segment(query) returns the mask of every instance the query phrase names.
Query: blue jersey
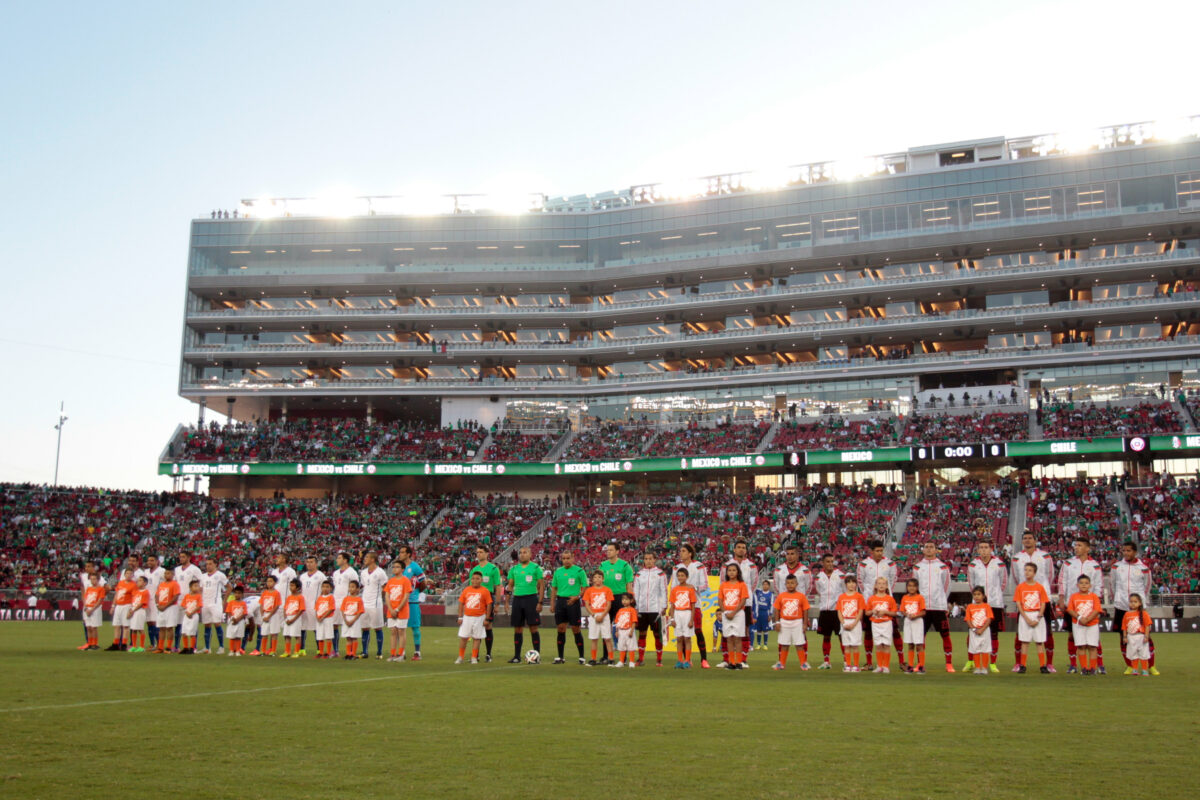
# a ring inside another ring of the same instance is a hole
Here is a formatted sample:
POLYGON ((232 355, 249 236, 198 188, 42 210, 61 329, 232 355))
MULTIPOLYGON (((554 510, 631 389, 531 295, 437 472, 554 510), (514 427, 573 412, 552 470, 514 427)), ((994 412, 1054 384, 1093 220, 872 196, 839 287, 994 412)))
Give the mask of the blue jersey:
POLYGON ((775 596, 773 592, 756 589, 754 593, 753 602, 753 614, 756 620, 770 616, 775 596))
POLYGON ((412 598, 409 605, 410 613, 410 627, 412 627, 414 619, 419 627, 420 619, 420 606, 419 597, 424 591, 426 582, 424 570, 413 560, 403 569, 403 576, 408 577, 412 585, 412 598))

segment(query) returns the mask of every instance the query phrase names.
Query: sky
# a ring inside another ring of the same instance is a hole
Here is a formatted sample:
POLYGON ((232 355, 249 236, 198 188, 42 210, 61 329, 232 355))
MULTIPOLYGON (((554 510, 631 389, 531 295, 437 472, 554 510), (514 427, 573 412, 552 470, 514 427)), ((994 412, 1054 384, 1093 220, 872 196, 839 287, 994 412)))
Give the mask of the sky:
POLYGON ((58 403, 65 405, 60 484, 167 490, 171 479, 155 475, 157 458, 176 425, 195 421, 197 407, 177 396, 189 220, 247 197, 509 190, 574 194, 711 174, 901 151, 914 146, 994 136, 1032 135, 1200 113, 1193 51, 1182 32, 1200 24, 1200 4, 1193 2, 802 2, 412 3, 408 2, 168 3, 83 4, 5 3, 0 12, 6 43, 0 51, 0 262, 3 278, 0 355, 7 366, 0 394, 0 481, 47 483, 53 480, 58 403))

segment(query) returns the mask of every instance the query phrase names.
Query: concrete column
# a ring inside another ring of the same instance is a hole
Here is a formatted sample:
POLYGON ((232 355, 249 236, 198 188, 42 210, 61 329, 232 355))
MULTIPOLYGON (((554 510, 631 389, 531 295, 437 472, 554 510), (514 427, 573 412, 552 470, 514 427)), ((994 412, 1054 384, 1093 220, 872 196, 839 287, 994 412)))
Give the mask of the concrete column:
POLYGON ((281 406, 281 420, 285 425, 287 422, 287 417, 288 411, 287 400, 283 399, 281 406))
POLYGON ((366 421, 368 425, 373 424, 373 405, 372 401, 368 398, 366 405, 366 421))
POLYGON ((204 422, 204 418, 207 402, 206 398, 201 398, 198 405, 198 427, 203 425, 204 422))

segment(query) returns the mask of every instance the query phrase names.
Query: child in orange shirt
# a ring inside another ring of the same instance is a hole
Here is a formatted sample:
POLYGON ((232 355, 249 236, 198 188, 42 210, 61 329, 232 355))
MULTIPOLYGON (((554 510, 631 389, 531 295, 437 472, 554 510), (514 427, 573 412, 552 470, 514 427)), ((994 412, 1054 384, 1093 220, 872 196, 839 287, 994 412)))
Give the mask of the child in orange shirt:
POLYGON ((84 595, 83 617, 87 638, 87 650, 98 650, 98 632, 102 622, 102 604, 107 592, 106 587, 99 585, 99 573, 93 572, 88 575, 89 585, 85 588, 84 595))
POLYGON ((1150 616, 1144 609, 1141 595, 1132 592, 1129 597, 1130 610, 1126 612, 1122 621, 1122 629, 1126 636, 1126 656, 1131 662, 1134 670, 1133 675, 1150 676, 1149 667, 1150 649, 1147 635, 1152 623, 1150 616))
POLYGON ((900 601, 899 608, 903 616, 902 641, 906 645, 907 663, 907 671, 918 674, 925 674, 925 637, 924 618, 926 611, 925 598, 920 594, 919 581, 910 578, 906 583, 906 593, 900 601))
MULTIPOLYGON (((392 662, 404 662, 407 637, 407 627, 410 616, 409 603, 413 588, 411 580, 403 574, 405 566, 398 558, 392 562, 392 576, 384 585, 384 595, 387 617, 387 627, 390 631, 390 655, 388 660, 392 662)), ((414 640, 416 635, 414 630, 414 640)))
POLYGON ((789 574, 785 581, 785 591, 778 594, 773 602, 772 621, 778 630, 779 659, 772 669, 781 671, 785 668, 789 646, 795 647, 799 661, 799 668, 803 671, 809 670, 810 666, 807 661, 807 617, 810 605, 806 596, 798 590, 798 577, 794 574, 789 574))
POLYGON ((630 593, 624 593, 621 597, 622 607, 616 612, 615 625, 617 632, 616 651, 619 658, 615 664, 610 663, 611 667, 622 668, 627 662, 630 669, 635 667, 634 658, 637 648, 636 626, 638 617, 636 609, 633 607, 634 599, 630 593))
POLYGON ((891 653, 889 648, 892 640, 893 618, 899 615, 895 599, 891 595, 887 577, 882 576, 876 579, 873 595, 866 600, 866 608, 871 620, 876 659, 876 666, 872 672, 884 674, 890 674, 891 653))
POLYGON ((129 629, 130 633, 130 645, 129 652, 141 653, 145 652, 146 636, 146 627, 149 605, 151 601, 147 578, 143 576, 138 576, 130 607, 129 629))
POLYGON ((841 629, 840 637, 844 661, 843 672, 860 672, 861 650, 864 638, 862 622, 866 601, 858 590, 856 577, 849 575, 844 578, 845 592, 838 597, 836 604, 841 629))
POLYGON ((745 656, 741 647, 742 638, 747 635, 746 624, 746 615, 743 610, 750 597, 749 589, 742 579, 741 569, 735 562, 725 565, 723 582, 719 586, 718 591, 722 637, 727 643, 728 661, 717 666, 729 669, 745 669, 745 656))
POLYGON ((114 639, 108 650, 127 650, 129 645, 126 641, 129 633, 129 610, 133 595, 137 587, 133 580, 133 569, 125 569, 115 588, 112 616, 114 639))
POLYGON ((244 656, 243 642, 247 621, 247 605, 243 601, 244 587, 240 585, 234 587, 224 609, 227 619, 226 626, 226 638, 230 641, 229 657, 235 657, 244 656))
POLYGON ((986 601, 986 593, 983 587, 977 586, 972 589, 972 603, 965 608, 965 619, 969 627, 968 644, 968 651, 974 665, 973 674, 988 674, 990 661, 991 647, 990 628, 994 613, 986 601))
POLYGON ((157 609, 158 645, 154 652, 159 653, 170 652, 174 647, 174 631, 180 620, 180 610, 178 602, 181 592, 178 582, 174 580, 174 570, 170 566, 164 569, 163 578, 156 589, 154 600, 157 609))
POLYGON ((180 654, 194 654, 196 647, 203 601, 199 580, 192 580, 189 584, 189 593, 182 598, 181 605, 183 616, 181 620, 181 633, 180 654))
POLYGON ((262 630, 265 644, 261 651, 263 655, 271 657, 275 656, 277 652, 279 635, 282 630, 283 614, 281 609, 282 603, 282 596, 276 587, 276 577, 269 574, 266 580, 266 589, 260 595, 260 607, 262 618, 262 630))
POLYGON ((334 616, 336 609, 336 599, 333 594, 333 585, 331 580, 324 580, 321 586, 320 594, 314 602, 316 637, 318 650, 317 659, 328 659, 332 657, 332 649, 334 629, 334 616))
POLYGON ((362 619, 365 609, 363 601, 359 594, 361 586, 357 580, 351 580, 348 585, 349 594, 343 599, 341 609, 343 620, 343 629, 342 633, 346 642, 346 653, 344 657, 347 660, 357 660, 357 650, 362 633, 362 619))
POLYGON ((686 582, 690 574, 687 569, 681 568, 676 571, 676 582, 670 591, 667 618, 674 625, 677 653, 677 662, 674 669, 691 669, 691 646, 694 633, 694 610, 698 605, 698 596, 694 588, 686 582))
POLYGON ((486 640, 487 631, 485 623, 490 616, 493 605, 493 598, 490 591, 482 586, 483 575, 482 571, 472 571, 470 575, 470 585, 464 589, 459 598, 459 655, 454 664, 463 663, 468 645, 472 646, 471 664, 478 664, 480 643, 486 640))
POLYGON ((285 601, 284 614, 284 627, 283 631, 285 648, 284 657, 300 658, 300 639, 302 631, 305 602, 302 592, 302 587, 299 579, 292 579, 289 583, 291 592, 285 601))
POLYGON ((1025 580, 1014 589, 1014 599, 1018 612, 1018 624, 1017 639, 1020 645, 1018 673, 1027 673, 1027 655, 1028 645, 1031 641, 1036 642, 1041 674, 1048 674, 1046 649, 1047 631, 1047 623, 1044 616, 1044 609, 1049 600, 1046 590, 1036 579, 1037 567, 1033 562, 1026 562, 1023 567, 1025 580))
POLYGON ((1090 577, 1081 574, 1077 581, 1077 592, 1071 595, 1066 607, 1067 612, 1072 620, 1072 637, 1077 649, 1077 656, 1080 668, 1080 674, 1086 676, 1095 674, 1097 652, 1100 639, 1099 619, 1102 609, 1100 598, 1092 592, 1090 577))
MULTIPOLYGON (((591 643, 591 659, 587 665, 594 666, 599 665, 596 659, 598 642, 602 640, 609 653, 615 652, 611 636, 611 621, 609 612, 613 599, 613 595, 610 589, 603 585, 604 573, 599 570, 593 571, 591 584, 583 593, 582 602, 589 615, 588 635, 591 643)), ((608 662, 606 658, 600 665, 608 662)))

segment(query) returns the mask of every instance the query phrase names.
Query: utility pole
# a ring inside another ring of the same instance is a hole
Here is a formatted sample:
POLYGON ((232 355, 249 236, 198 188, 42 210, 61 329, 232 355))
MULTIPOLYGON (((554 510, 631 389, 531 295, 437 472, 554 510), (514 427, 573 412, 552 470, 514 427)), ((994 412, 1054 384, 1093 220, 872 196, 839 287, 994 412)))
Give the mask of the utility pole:
POLYGON ((57 433, 56 455, 53 486, 58 486, 59 461, 61 450, 61 441, 63 428, 68 418, 64 413, 65 405, 65 400, 60 403, 60 412, 58 422, 54 427, 57 433))

